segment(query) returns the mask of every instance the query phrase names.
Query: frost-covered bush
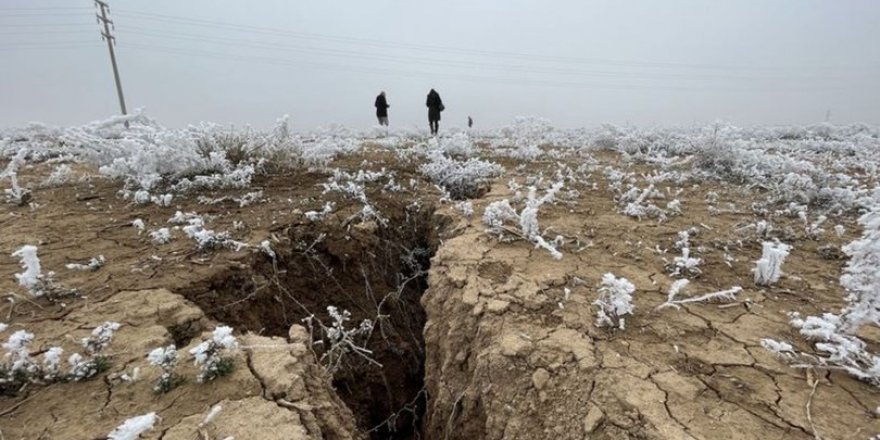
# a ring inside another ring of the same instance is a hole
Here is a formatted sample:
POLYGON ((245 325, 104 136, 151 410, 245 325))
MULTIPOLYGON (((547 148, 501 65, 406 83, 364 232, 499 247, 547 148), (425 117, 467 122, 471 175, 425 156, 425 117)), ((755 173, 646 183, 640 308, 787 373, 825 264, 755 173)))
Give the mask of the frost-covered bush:
POLYGON ((681 305, 691 303, 699 303, 713 301, 734 301, 737 294, 742 291, 742 287, 736 286, 726 290, 708 293, 694 297, 678 299, 678 295, 688 286, 689 280, 685 279, 675 280, 669 289, 666 302, 658 306, 657 309, 661 309, 669 307, 680 308, 681 305))
POLYGON ((482 188, 503 172, 503 167, 493 162, 472 158, 464 161, 460 161, 446 156, 439 152, 433 152, 428 157, 428 161, 419 167, 419 171, 426 176, 434 183, 448 191, 452 199, 459 200, 477 197, 481 194, 482 188))
MULTIPOLYGON (((353 174, 337 169, 326 183, 322 183, 324 195, 331 192, 337 192, 341 193, 347 197, 357 200, 363 205, 361 210, 347 219, 346 224, 358 219, 363 222, 375 221, 377 224, 386 225, 388 220, 382 216, 378 209, 374 206, 367 196, 366 191, 366 186, 368 183, 375 182, 382 178, 393 178, 393 173, 389 173, 384 168, 378 172, 359 170, 357 174, 353 174)), ((312 218, 323 218, 320 213, 315 213, 312 218)), ((328 206, 332 210, 333 204, 328 206)), ((326 210, 328 205, 325 205, 326 210)))
POLYGON ((429 147, 431 147, 430 143, 437 142, 437 148, 444 153, 451 156, 459 156, 470 157, 474 152, 474 145, 469 135, 465 132, 456 132, 452 136, 442 138, 438 140, 433 139, 429 140, 429 147))
POLYGON ((304 213, 305 217, 309 220, 315 222, 321 221, 335 209, 335 203, 327 201, 321 211, 308 211, 304 213))
POLYGON ((840 316, 830 313, 826 313, 820 316, 810 316, 802 319, 798 314, 792 314, 791 325, 798 329, 802 336, 813 344, 817 353, 798 352, 788 342, 766 339, 761 341, 763 347, 771 351, 794 366, 799 368, 816 367, 842 370, 853 376, 880 387, 880 357, 868 351, 867 344, 859 337, 846 331, 840 316))
POLYGON ((880 387, 880 357, 872 352, 866 342, 861 339, 857 333, 862 325, 880 325, 880 273, 877 269, 880 265, 880 210, 874 209, 860 218, 859 222, 865 229, 863 236, 843 248, 850 258, 839 280, 847 292, 847 304, 839 314, 825 313, 820 316, 810 316, 803 318, 797 314, 792 314, 791 323, 812 346, 816 352, 798 352, 787 342, 768 339, 761 342, 765 347, 796 367, 818 367, 844 370, 851 375, 880 387))
POLYGON ((13 156, 4 171, 0 175, 0 182, 4 179, 8 179, 10 183, 10 188, 4 189, 7 202, 20 206, 25 205, 30 201, 30 190, 23 188, 18 184, 17 172, 19 168, 25 164, 25 158, 29 152, 26 148, 21 148, 15 156, 13 156))
POLYGON ((599 298, 592 303, 598 307, 596 325, 600 327, 608 326, 622 330, 625 329, 625 320, 624 316, 631 314, 634 308, 632 304, 632 295, 635 291, 635 287, 630 281, 623 277, 618 278, 613 273, 607 273, 603 276, 599 290, 599 298))
POLYGON ((141 435, 152 429, 158 419, 158 417, 154 411, 140 416, 130 418, 126 420, 107 435, 107 440, 138 440, 141 435))
POLYGON ((110 361, 102 353, 112 339, 113 333, 121 325, 111 322, 106 322, 94 330, 90 336, 81 340, 81 344, 85 350, 85 355, 74 353, 67 359, 71 369, 66 373, 61 373, 61 361, 64 350, 60 347, 54 346, 43 352, 42 361, 38 362, 31 357, 30 345, 34 339, 34 334, 24 330, 15 331, 2 346, 5 352, 4 356, 0 359, 0 395, 13 395, 28 383, 43 384, 59 381, 81 381, 89 379, 109 369, 110 361))
POLYGON ((233 329, 227 326, 219 326, 214 330, 210 339, 204 341, 189 351, 193 357, 196 365, 200 367, 200 372, 196 380, 201 383, 211 381, 219 377, 225 376, 231 373, 234 369, 234 364, 232 358, 228 355, 239 346, 236 338, 232 335, 233 329))
POLYGON ((771 285, 776 283, 779 279, 782 273, 782 266, 792 247, 783 243, 773 242, 764 242, 762 246, 762 256, 756 263, 756 267, 754 270, 754 280, 757 285, 771 285))
POLYGON ((681 248, 681 255, 674 257, 673 262, 667 268, 672 276, 699 276, 702 272, 699 266, 702 262, 702 259, 693 257, 690 256, 690 248, 686 246, 681 248))
POLYGON ((96 271, 102 267, 106 264, 106 260, 103 255, 99 255, 90 259, 88 263, 84 264, 76 263, 68 263, 65 267, 71 270, 86 271, 96 271))
POLYGON ((18 284, 28 290, 33 296, 37 297, 42 296, 45 292, 46 279, 42 272, 40 261, 37 255, 37 247, 32 245, 26 245, 21 248, 10 255, 19 258, 21 266, 24 271, 19 274, 15 274, 18 284))
POLYGON ((67 359, 70 366, 70 371, 68 379, 74 381, 80 381, 89 379, 107 370, 110 365, 110 361, 108 357, 103 354, 104 349, 108 346, 116 330, 120 328, 121 324, 108 321, 97 327, 93 330, 90 336, 81 340, 81 344, 85 350, 85 356, 76 352, 67 359))
POLYGON ((327 311, 332 323, 328 327, 313 315, 302 319, 313 334, 317 325, 320 330, 321 338, 313 343, 324 347, 324 351, 319 359, 331 375, 339 370, 349 355, 356 355, 374 364, 379 364, 371 358, 373 352, 357 342, 357 338, 366 340, 372 332, 374 323, 369 319, 363 320, 359 325, 352 327, 346 327, 351 319, 351 313, 347 310, 340 311, 336 306, 328 306, 327 311))
MULTIPOLYGON (((186 220, 189 224, 182 228, 184 233, 190 238, 196 241, 198 249, 202 251, 207 251, 225 248, 229 248, 237 251, 248 246, 247 244, 233 240, 228 232, 222 232, 218 233, 213 230, 209 230, 204 227, 204 221, 202 217, 194 216, 186 220)), ((165 239, 164 235, 159 235, 153 239, 165 239)))
POLYGON ((665 211, 649 201, 649 199, 660 193, 655 190, 655 186, 652 182, 648 187, 643 190, 639 190, 637 186, 632 186, 627 192, 618 197, 618 203, 623 206, 622 212, 628 216, 640 219, 645 218, 656 218, 661 221, 666 220, 666 211, 665 211))
POLYGON ((54 169, 50 176, 45 179, 42 183, 43 186, 50 187, 59 186, 64 184, 68 182, 73 179, 73 172, 69 164, 61 164, 54 169))
POLYGON ((849 332, 853 332, 863 325, 868 324, 880 325, 880 207, 862 216, 859 220, 864 229, 863 236, 844 247, 844 251, 850 258, 840 279, 841 285, 846 289, 848 305, 843 312, 844 320, 844 329, 849 332))
POLYGON ((165 244, 171 241, 172 237, 171 232, 169 228, 161 228, 151 231, 149 234, 152 242, 155 244, 165 244))
POLYGON ((160 347, 153 350, 148 354, 147 358, 150 364, 158 367, 162 370, 162 374, 153 387, 154 392, 159 394, 168 392, 174 388, 182 382, 183 378, 174 372, 179 360, 179 355, 176 345, 172 344, 165 347, 160 347))
POLYGON ((515 210, 507 199, 493 202, 484 209, 483 220, 489 233, 500 238, 511 235, 522 238, 535 244, 535 248, 542 248, 548 251, 554 259, 562 259, 562 253, 557 249, 561 243, 562 237, 558 235, 552 244, 543 237, 538 222, 538 212, 540 207, 546 203, 553 202, 556 194, 563 186, 562 182, 558 182, 546 191, 545 196, 537 197, 537 188, 533 186, 529 188, 524 208, 519 212, 515 210), (507 226, 506 223, 515 223, 519 228, 513 229, 507 226))

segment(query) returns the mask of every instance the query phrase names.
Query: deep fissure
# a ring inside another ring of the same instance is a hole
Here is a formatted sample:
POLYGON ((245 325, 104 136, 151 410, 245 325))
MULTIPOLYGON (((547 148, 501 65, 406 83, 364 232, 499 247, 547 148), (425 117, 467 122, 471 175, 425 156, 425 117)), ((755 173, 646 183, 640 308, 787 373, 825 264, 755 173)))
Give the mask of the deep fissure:
MULTIPOLYGON (((325 222, 291 224, 285 230, 285 239, 276 246, 274 259, 266 255, 255 255, 251 265, 232 270, 184 293, 214 319, 240 329, 271 336, 286 337, 291 325, 307 325, 304 319, 311 315, 329 327, 331 320, 328 305, 351 313, 350 320, 345 324, 353 327, 369 319, 373 324, 369 337, 357 341, 371 353, 362 356, 350 352, 345 354, 339 368, 333 374, 333 385, 338 395, 353 412, 361 429, 372 438, 391 439, 422 438, 422 421, 428 396, 424 383, 424 342, 422 333, 427 318, 419 300, 427 287, 427 273, 431 258, 438 247, 441 222, 430 206, 411 204, 394 211, 385 225, 371 222, 354 224, 325 222)), ((319 357, 327 351, 326 343, 317 343, 314 348, 319 357)), ((318 329, 313 325, 314 339, 319 339, 318 329)))

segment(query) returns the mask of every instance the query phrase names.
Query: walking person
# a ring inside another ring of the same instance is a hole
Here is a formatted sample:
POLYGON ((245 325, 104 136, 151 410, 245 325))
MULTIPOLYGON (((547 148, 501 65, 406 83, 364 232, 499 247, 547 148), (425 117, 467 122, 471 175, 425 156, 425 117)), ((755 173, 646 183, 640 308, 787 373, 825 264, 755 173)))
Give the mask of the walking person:
POLYGON ((377 97, 375 101, 376 113, 378 120, 379 125, 387 127, 389 125, 388 120, 388 113, 387 109, 391 106, 388 105, 384 91, 382 91, 377 97))
POLYGON ((441 113, 445 108, 439 95, 434 89, 431 89, 427 96, 426 105, 428 108, 428 117, 432 135, 437 135, 439 130, 439 122, 441 118, 441 113))
POLYGON ((473 124, 473 120, 471 116, 468 116, 468 127, 469 129, 472 128, 473 124))

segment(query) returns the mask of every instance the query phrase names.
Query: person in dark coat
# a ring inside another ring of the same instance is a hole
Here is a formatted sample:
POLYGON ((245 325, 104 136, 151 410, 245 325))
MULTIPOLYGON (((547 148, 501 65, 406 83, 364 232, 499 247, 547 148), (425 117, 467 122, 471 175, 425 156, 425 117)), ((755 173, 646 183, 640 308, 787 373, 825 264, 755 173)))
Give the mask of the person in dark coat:
POLYGON ((428 117, 432 135, 436 135, 439 130, 439 122, 441 118, 441 113, 445 108, 439 95, 434 89, 431 89, 427 96, 426 105, 428 108, 428 117))
POLYGON ((468 128, 472 128, 473 124, 473 120, 471 116, 468 116, 468 128))
POLYGON ((388 126, 388 113, 387 109, 391 106, 388 105, 384 90, 377 97, 375 103, 376 111, 376 115, 378 119, 379 124, 383 126, 388 126))

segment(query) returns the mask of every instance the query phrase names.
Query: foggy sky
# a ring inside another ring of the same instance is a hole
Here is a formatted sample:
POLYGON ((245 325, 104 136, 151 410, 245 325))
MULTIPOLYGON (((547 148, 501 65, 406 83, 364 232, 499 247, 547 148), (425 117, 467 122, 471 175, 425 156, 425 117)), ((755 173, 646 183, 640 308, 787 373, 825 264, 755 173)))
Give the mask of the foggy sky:
MULTIPOLYGON (((373 100, 381 89, 387 92, 391 126, 426 126, 425 95, 432 86, 440 93, 446 106, 441 127, 463 126, 471 114, 479 127, 505 125, 518 115, 540 115, 563 127, 594 126, 603 123, 650 125, 691 125, 723 120, 739 125, 816 123, 824 121, 829 110, 832 123, 880 123, 880 2, 871 0, 587 1, 458 0, 431 2, 394 0, 353 1, 109 0, 118 40, 117 55, 129 111, 139 107, 166 126, 182 126, 200 121, 268 127, 282 114, 289 114, 295 130, 334 123, 360 128, 375 125, 373 100)), ((106 45, 102 44, 90 0, 1 0, 0 9, 0 127, 39 121, 62 125, 79 124, 119 113, 106 45)))

